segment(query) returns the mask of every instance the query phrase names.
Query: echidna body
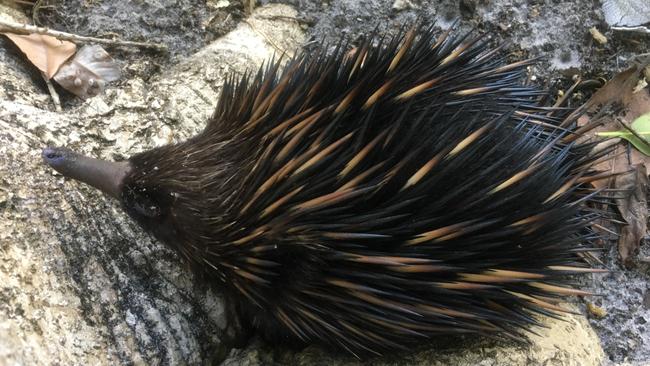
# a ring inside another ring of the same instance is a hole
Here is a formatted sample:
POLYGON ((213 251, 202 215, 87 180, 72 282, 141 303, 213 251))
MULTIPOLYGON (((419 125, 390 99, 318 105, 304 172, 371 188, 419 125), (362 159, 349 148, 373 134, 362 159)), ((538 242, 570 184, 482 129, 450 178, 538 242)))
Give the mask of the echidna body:
POLYGON ((430 29, 416 28, 388 40, 370 37, 352 52, 343 43, 330 52, 302 53, 283 66, 275 61, 254 75, 226 81, 216 111, 203 132, 185 142, 144 151, 121 163, 110 163, 82 157, 66 150, 49 148, 42 154, 49 164, 66 175, 94 185, 120 200, 125 210, 147 230, 174 249, 220 290, 241 319, 268 339, 319 343, 359 355, 408 348, 436 335, 479 332, 519 337, 539 314, 554 314, 560 296, 584 293, 563 285, 565 274, 589 271, 575 255, 594 238, 587 225, 598 215, 585 208, 591 196, 586 184, 597 177, 589 166, 605 154, 592 152, 593 144, 575 144, 570 119, 561 121, 552 115, 559 110, 538 106, 540 92, 520 84, 521 71, 529 61, 506 64, 480 39, 454 38, 447 33, 436 39, 430 29))

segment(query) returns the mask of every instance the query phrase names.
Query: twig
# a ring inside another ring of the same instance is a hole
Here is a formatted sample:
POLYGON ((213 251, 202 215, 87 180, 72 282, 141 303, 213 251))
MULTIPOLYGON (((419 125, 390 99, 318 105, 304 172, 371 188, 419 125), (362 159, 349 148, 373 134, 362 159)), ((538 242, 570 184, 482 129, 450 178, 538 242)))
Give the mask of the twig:
POLYGON ((281 48, 270 38, 263 32, 259 30, 255 27, 253 23, 247 20, 244 20, 245 23, 250 26, 251 29, 256 33, 263 37, 267 43, 268 43, 279 52, 282 54, 287 54, 287 52, 281 48))
POLYGON ((635 27, 611 27, 612 30, 619 31, 635 32, 642 33, 650 34, 650 29, 644 26, 637 26, 635 27))
POLYGON ((299 24, 303 24, 309 26, 313 26, 316 22, 316 20, 311 17, 301 17, 281 15, 270 15, 268 16, 259 16, 260 19, 271 20, 287 20, 294 21, 299 24))
POLYGON ((45 73, 41 73, 42 76, 45 81, 47 86, 56 110, 58 112, 62 112, 62 109, 59 96, 55 89, 53 85, 45 73))
POLYGON ((40 21, 38 17, 40 13, 41 8, 45 7, 43 6, 43 0, 36 0, 32 5, 32 23, 35 24, 40 24, 40 21))
POLYGON ((250 15, 251 15, 255 7, 256 3, 256 1, 254 0, 244 0, 243 3, 244 10, 245 14, 250 15))
POLYGON ((93 43, 126 46, 130 46, 153 49, 160 52, 167 52, 167 46, 162 44, 142 42, 115 40, 83 36, 57 31, 42 27, 38 27, 31 25, 17 23, 0 20, 0 32, 4 32, 27 35, 36 33, 39 34, 48 35, 58 39, 82 43, 93 43))
POLYGON ((19 0, 13 0, 13 2, 17 4, 33 6, 35 3, 33 1, 19 0))

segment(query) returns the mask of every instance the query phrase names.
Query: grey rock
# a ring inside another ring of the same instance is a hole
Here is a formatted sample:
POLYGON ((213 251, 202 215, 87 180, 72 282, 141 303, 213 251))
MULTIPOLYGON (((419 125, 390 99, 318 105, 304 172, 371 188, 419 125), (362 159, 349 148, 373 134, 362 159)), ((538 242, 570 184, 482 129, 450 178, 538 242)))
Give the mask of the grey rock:
POLYGON ((604 0, 602 6, 606 22, 613 27, 635 27, 645 25, 650 25, 650 2, 643 0, 604 0))
POLYGON ((410 0, 395 0, 393 4, 392 5, 392 9, 396 11, 400 11, 408 9, 414 9, 418 7, 417 3, 414 2, 416 1, 410 0))

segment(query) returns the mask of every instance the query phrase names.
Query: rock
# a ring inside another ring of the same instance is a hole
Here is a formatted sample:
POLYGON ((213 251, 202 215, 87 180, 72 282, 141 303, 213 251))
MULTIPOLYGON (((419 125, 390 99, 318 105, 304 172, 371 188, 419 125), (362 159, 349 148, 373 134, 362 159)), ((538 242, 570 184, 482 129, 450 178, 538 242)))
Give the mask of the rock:
POLYGON ((459 10, 462 16, 469 19, 473 16, 476 11, 477 5, 477 0, 461 0, 459 3, 459 10))
POLYGON ((400 11, 409 9, 413 9, 417 8, 417 4, 412 0, 395 0, 392 6, 392 9, 399 12, 400 11))
POLYGON ((609 26, 613 27, 628 28, 632 28, 637 27, 646 29, 646 33, 650 31, 648 27, 647 27, 650 22, 650 2, 643 0, 605 0, 602 4, 603 12, 605 16, 605 19, 609 26))
MULTIPOLYGON (((441 346, 410 352, 397 353, 381 359, 373 359, 365 362, 349 357, 332 356, 312 346, 299 353, 288 352, 276 355, 275 363, 279 365, 308 366, 419 366, 444 366, 448 365, 469 366, 481 365, 488 366, 517 366, 521 365, 538 366, 552 365, 557 366, 601 366, 605 357, 596 334, 582 315, 567 315, 561 320, 546 318, 543 323, 547 328, 534 328, 538 335, 530 335, 531 346, 510 344, 478 338, 441 341, 441 346)), ((245 351, 233 351, 223 365, 269 365, 268 353, 259 343, 254 343, 245 351)))

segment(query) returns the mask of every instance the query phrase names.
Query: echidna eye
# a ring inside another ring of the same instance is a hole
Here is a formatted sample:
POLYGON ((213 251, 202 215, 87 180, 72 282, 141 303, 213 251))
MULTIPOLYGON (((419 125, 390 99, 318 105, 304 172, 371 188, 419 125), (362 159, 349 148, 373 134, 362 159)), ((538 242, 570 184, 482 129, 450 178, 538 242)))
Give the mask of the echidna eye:
POLYGON ((134 209, 140 214, 144 216, 152 218, 160 215, 160 208, 156 205, 149 202, 136 202, 133 206, 134 209))
POLYGON ((125 203, 135 214, 149 218, 154 218, 160 216, 162 212, 160 204, 156 198, 158 195, 153 191, 143 188, 131 188, 126 190, 124 200, 125 198, 125 203))

